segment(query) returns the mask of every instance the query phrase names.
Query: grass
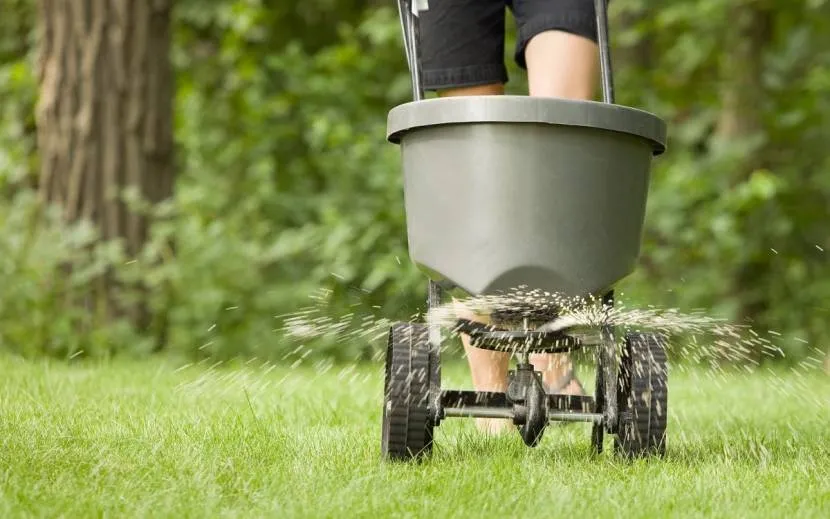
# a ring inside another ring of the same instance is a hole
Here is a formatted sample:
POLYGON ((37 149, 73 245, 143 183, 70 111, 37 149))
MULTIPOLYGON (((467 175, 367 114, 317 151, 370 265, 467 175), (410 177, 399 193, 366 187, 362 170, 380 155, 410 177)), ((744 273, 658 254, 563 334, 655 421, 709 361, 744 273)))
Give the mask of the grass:
MULTIPOLYGON (((670 386, 670 443, 666 460, 625 463, 607 453, 596 459, 589 454, 589 426, 549 427, 540 448, 526 449, 516 434, 494 440, 479 436, 470 420, 448 420, 438 431, 435 458, 420 464, 386 464, 379 460, 380 367, 335 366, 326 371, 311 368, 218 367, 198 366, 181 369, 167 361, 71 365, 3 358, 0 372, 0 516, 97 517, 104 516, 221 517, 830 517, 830 379, 819 374, 733 374, 726 378, 711 377, 700 371, 673 370, 670 386), (797 390, 808 398, 794 398, 797 390)), ((460 366, 448 367, 446 386, 467 386, 467 376, 460 366)))

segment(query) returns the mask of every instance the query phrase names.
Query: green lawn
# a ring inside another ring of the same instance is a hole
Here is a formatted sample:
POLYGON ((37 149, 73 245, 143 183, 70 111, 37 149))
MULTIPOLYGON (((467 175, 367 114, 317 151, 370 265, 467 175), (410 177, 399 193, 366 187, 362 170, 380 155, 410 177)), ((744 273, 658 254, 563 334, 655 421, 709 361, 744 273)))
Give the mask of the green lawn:
MULTIPOLYGON (((712 378, 701 372, 672 371, 670 386, 670 444, 666 460, 625 464, 608 453, 597 459, 590 457, 588 425, 549 428, 540 448, 524 448, 517 434, 493 440, 478 436, 471 420, 449 419, 438 431, 435 458, 419 465, 386 464, 379 460, 380 367, 335 366, 328 370, 249 367, 211 368, 206 364, 178 370, 176 364, 156 362, 83 365, 31 362, 3 357, 0 376, 0 516, 95 517, 433 517, 830 517, 830 378, 817 373, 805 376, 746 374, 712 378), (794 398, 787 386, 811 392, 807 398, 794 398)), ((446 386, 468 386, 463 369, 448 369, 446 386)))

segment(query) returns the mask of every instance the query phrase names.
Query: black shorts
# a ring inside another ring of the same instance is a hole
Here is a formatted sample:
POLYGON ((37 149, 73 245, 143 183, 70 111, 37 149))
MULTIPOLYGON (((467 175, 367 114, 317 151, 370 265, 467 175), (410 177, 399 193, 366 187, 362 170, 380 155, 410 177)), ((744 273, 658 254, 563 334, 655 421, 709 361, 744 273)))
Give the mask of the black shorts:
POLYGON ((429 0, 429 10, 419 13, 420 41, 419 47, 423 81, 426 91, 507 82, 508 76, 504 61, 505 20, 506 8, 510 8, 517 23, 517 41, 514 58, 519 67, 526 69, 524 51, 531 38, 544 31, 559 30, 582 36, 596 42, 596 22, 593 0, 429 0))

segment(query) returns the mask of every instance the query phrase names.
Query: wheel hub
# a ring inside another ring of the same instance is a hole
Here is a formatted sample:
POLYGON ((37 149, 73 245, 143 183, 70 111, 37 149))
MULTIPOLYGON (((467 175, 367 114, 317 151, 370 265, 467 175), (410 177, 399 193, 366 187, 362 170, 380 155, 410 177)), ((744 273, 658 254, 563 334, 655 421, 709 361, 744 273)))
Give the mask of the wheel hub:
POLYGON ((527 446, 536 446, 541 439, 548 420, 548 401, 540 372, 534 370, 533 366, 522 362, 516 369, 509 372, 508 379, 507 398, 513 405, 513 423, 518 426, 523 440, 527 446))

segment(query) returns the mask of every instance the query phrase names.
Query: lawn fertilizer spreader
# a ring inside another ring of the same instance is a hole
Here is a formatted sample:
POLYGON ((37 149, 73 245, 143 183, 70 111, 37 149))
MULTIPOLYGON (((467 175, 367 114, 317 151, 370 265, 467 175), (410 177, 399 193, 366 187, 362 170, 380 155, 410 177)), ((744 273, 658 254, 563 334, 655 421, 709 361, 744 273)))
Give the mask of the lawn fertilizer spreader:
MULTIPOLYGON (((595 0, 603 102, 507 95, 425 99, 419 71, 417 11, 410 0, 397 0, 415 100, 395 107, 388 114, 387 139, 400 146, 404 179, 404 197, 410 258, 428 278, 428 308, 438 308, 444 293, 474 295, 500 294, 520 287, 595 301, 601 311, 614 305, 614 285, 633 272, 640 250, 652 158, 665 152, 666 123, 651 113, 614 104, 614 97, 605 0, 595 0)), ((507 418, 513 421, 526 445, 536 446, 550 421, 592 422, 592 446, 601 453, 605 434, 614 435, 615 452, 631 458, 665 453, 667 409, 666 345, 664 337, 650 332, 619 332, 609 324, 598 325, 592 333, 567 327, 553 331, 537 324, 555 320, 558 311, 527 304, 493 314, 493 326, 457 318, 454 330, 468 335, 479 348, 511 351, 517 359, 505 393, 442 389, 440 362, 442 326, 427 321, 398 323, 390 327, 386 356, 381 451, 389 459, 419 458, 432 452, 434 429, 449 417, 507 418), (597 366, 594 396, 549 394, 528 358, 532 353, 562 353, 590 347, 594 350, 597 366), (519 328, 499 325, 507 322, 524 323, 519 328)))

